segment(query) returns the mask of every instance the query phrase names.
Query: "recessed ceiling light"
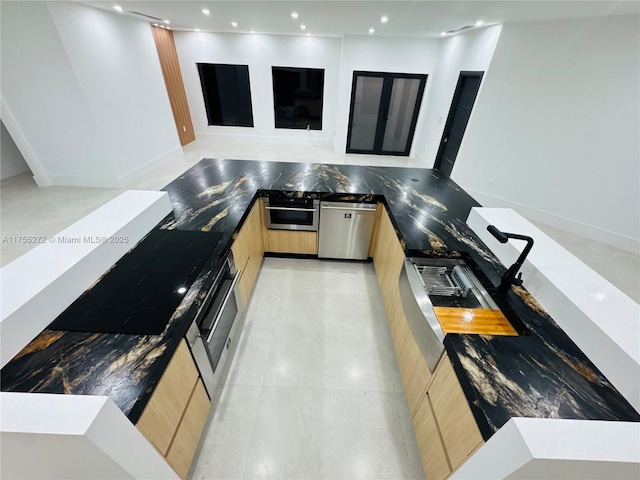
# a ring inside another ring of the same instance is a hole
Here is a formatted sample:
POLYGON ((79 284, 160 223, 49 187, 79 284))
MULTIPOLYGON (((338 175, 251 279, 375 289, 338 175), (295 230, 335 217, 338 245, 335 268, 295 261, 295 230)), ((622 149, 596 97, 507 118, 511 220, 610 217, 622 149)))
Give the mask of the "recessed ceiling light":
POLYGON ((444 31, 442 31, 440 35, 442 36, 446 36, 447 33, 444 31))
POLYGON ((116 5, 112 8, 118 12, 122 13, 123 12, 123 8, 119 5, 116 5))
POLYGON ((231 23, 232 27, 236 28, 238 25, 238 23, 234 21, 232 22, 231 23))
POLYGON ((312 34, 308 33, 305 35, 309 36, 312 34))
POLYGON ((300 29, 304 31, 305 29, 306 31, 306 25, 302 24, 301 26, 300 24, 300 29))
POLYGON ((252 29, 250 33, 252 34, 254 34, 257 33, 253 30, 252 29))
POLYGON ((168 20, 163 20, 163 24, 164 23, 168 25, 170 24, 170 21, 168 20))
POLYGON ((295 12, 295 11, 291 13, 291 17, 294 19, 298 19, 298 15, 299 16, 297 12, 295 12))
POLYGON ((386 16, 382 16, 380 20, 382 24, 383 23, 387 23, 388 21, 388 17, 386 16))
POLYGON ((153 26, 158 27, 159 25, 157 23, 153 23, 153 26))
POLYGON ((370 33, 368 34, 372 34, 376 31, 375 30, 374 28, 369 28, 368 32, 370 33))
POLYGON ((199 28, 195 28, 194 30, 195 32, 199 32, 201 30, 199 28))
POLYGON ((478 27, 483 25, 485 23, 481 20, 479 20, 475 22, 475 26, 478 27))
POLYGON ((205 8, 203 8, 202 11, 203 14, 206 15, 210 15, 210 10, 205 8))

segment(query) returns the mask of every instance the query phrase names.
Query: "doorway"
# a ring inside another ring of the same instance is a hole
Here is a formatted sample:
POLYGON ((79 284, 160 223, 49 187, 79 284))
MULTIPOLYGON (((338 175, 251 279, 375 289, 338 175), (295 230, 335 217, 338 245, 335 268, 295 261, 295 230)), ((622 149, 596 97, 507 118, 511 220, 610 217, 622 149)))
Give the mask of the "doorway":
POLYGON ((438 170, 447 176, 450 176, 460 147, 481 82, 482 78, 484 72, 467 72, 463 71, 460 74, 447 119, 434 165, 434 169, 438 170))
POLYGON ((354 153, 409 156, 418 115, 426 82, 427 75, 355 71, 353 75, 352 90, 346 153, 354 153))

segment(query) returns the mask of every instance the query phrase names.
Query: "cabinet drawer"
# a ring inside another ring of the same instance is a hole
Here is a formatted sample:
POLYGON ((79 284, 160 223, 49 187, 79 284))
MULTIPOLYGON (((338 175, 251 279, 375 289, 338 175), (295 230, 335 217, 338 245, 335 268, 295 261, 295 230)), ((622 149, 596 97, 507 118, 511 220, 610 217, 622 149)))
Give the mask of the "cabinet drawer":
POLYGON ((431 377, 431 373, 427 364, 411 332, 409 332, 404 343, 401 353, 398 359, 401 375, 410 412, 413 413, 418 404, 426 392, 427 386, 431 377))
POLYGON ((168 462, 180 477, 184 479, 186 478, 210 409, 211 404, 204 387, 202 381, 198 380, 181 422, 179 426, 166 458, 168 462))
POLYGON ((448 357, 443 356, 428 392, 450 462, 453 471, 460 466, 473 451, 483 440, 480 432, 459 382, 448 357))
POLYGON ((162 454, 166 455, 183 413, 188 402, 198 377, 198 372, 191 356, 186 342, 182 340, 143 412, 136 426, 143 434, 162 454))
POLYGON ((282 230, 267 230, 267 236, 268 242, 267 251, 277 253, 308 254, 317 254, 317 232, 296 231, 282 230))

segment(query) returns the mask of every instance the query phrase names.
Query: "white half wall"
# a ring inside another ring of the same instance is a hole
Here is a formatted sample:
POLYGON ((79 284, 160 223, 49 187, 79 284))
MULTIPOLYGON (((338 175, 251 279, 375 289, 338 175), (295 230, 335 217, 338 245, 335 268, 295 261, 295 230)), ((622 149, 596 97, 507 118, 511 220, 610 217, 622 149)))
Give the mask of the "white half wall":
POLYGON ((173 210, 167 192, 137 191, 127 191, 91 213, 61 232, 0 269, 0 361, 0 368, 7 363, 115 263, 132 248, 159 222, 173 210))
POLYGON ((16 125, 9 125, 3 111, 3 118, 10 132, 21 131, 21 142, 16 141, 29 164, 32 156, 37 159, 41 172, 33 168, 38 184, 115 187, 122 187, 139 177, 155 162, 164 161, 180 148, 151 30, 147 23, 73 2, 5 2, 2 6, 2 97, 16 125))
POLYGON ((533 219, 633 252, 640 250, 640 90, 640 32, 638 15, 593 19, 505 24, 503 28, 452 173, 453 179, 487 206, 512 207, 533 219))
MULTIPOLYGON (((486 73, 489 68, 503 25, 497 25, 442 39, 440 43, 438 58, 427 100, 428 106, 422 128, 422 134, 415 153, 421 157, 430 168, 433 166, 452 101, 459 76, 461 71, 482 71, 486 73)), ((478 94, 481 95, 482 85, 478 94)))
POLYGON ((420 141, 425 112, 431 108, 428 102, 434 72, 438 55, 440 40, 409 38, 362 36, 345 35, 343 39, 337 108, 335 147, 335 153, 345 153, 346 148, 352 84, 354 71, 365 71, 424 74, 428 75, 426 86, 416 127, 411 156, 415 153, 415 147, 420 141))
POLYGON ((65 480, 106 479, 178 479, 177 475, 160 455, 118 408, 108 396, 91 396, 0 392, 0 439, 2 446, 0 468, 0 477, 8 479, 56 479, 65 480))
POLYGON ((222 135, 256 137, 262 141, 287 143, 332 145, 336 127, 335 123, 340 62, 341 40, 337 38, 323 37, 235 34, 195 32, 173 32, 193 124, 197 137, 222 135), (320 68, 325 70, 322 130, 303 130, 275 128, 272 78, 271 66, 320 68), (210 126, 208 124, 200 80, 196 63, 212 63, 248 65, 254 123, 254 127, 210 126))
POLYGON ((468 459, 450 478, 454 480, 541 479, 628 480, 640 477, 640 424, 628 422, 527 418, 512 418, 468 459))
POLYGON ((640 412, 640 306, 610 283, 583 263, 512 209, 496 208, 472 208, 467 223, 504 265, 511 265, 524 249, 525 242, 513 240, 501 245, 487 230, 487 226, 494 225, 502 231, 527 235, 533 238, 535 243, 521 269, 525 287, 635 409, 640 412))
POLYGON ((0 122, 0 179, 8 178, 29 171, 29 167, 10 134, 5 127, 4 122, 0 122))

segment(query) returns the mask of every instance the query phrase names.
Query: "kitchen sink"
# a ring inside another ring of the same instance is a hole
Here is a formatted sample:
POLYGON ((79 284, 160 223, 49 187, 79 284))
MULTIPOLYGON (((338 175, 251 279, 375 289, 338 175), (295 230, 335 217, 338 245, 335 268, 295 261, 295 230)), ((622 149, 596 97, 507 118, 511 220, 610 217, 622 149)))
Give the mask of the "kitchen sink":
POLYGON ((400 275, 400 298, 410 330, 425 360, 433 371, 443 350, 444 335, 452 333, 496 335, 513 335, 526 334, 526 328, 500 296, 495 288, 472 261, 465 258, 434 258, 412 257, 405 259, 405 264, 400 275))
POLYGON ((492 310, 499 310, 498 306, 470 268, 463 259, 412 258, 407 259, 418 274, 423 287, 434 307, 478 308, 492 310))

